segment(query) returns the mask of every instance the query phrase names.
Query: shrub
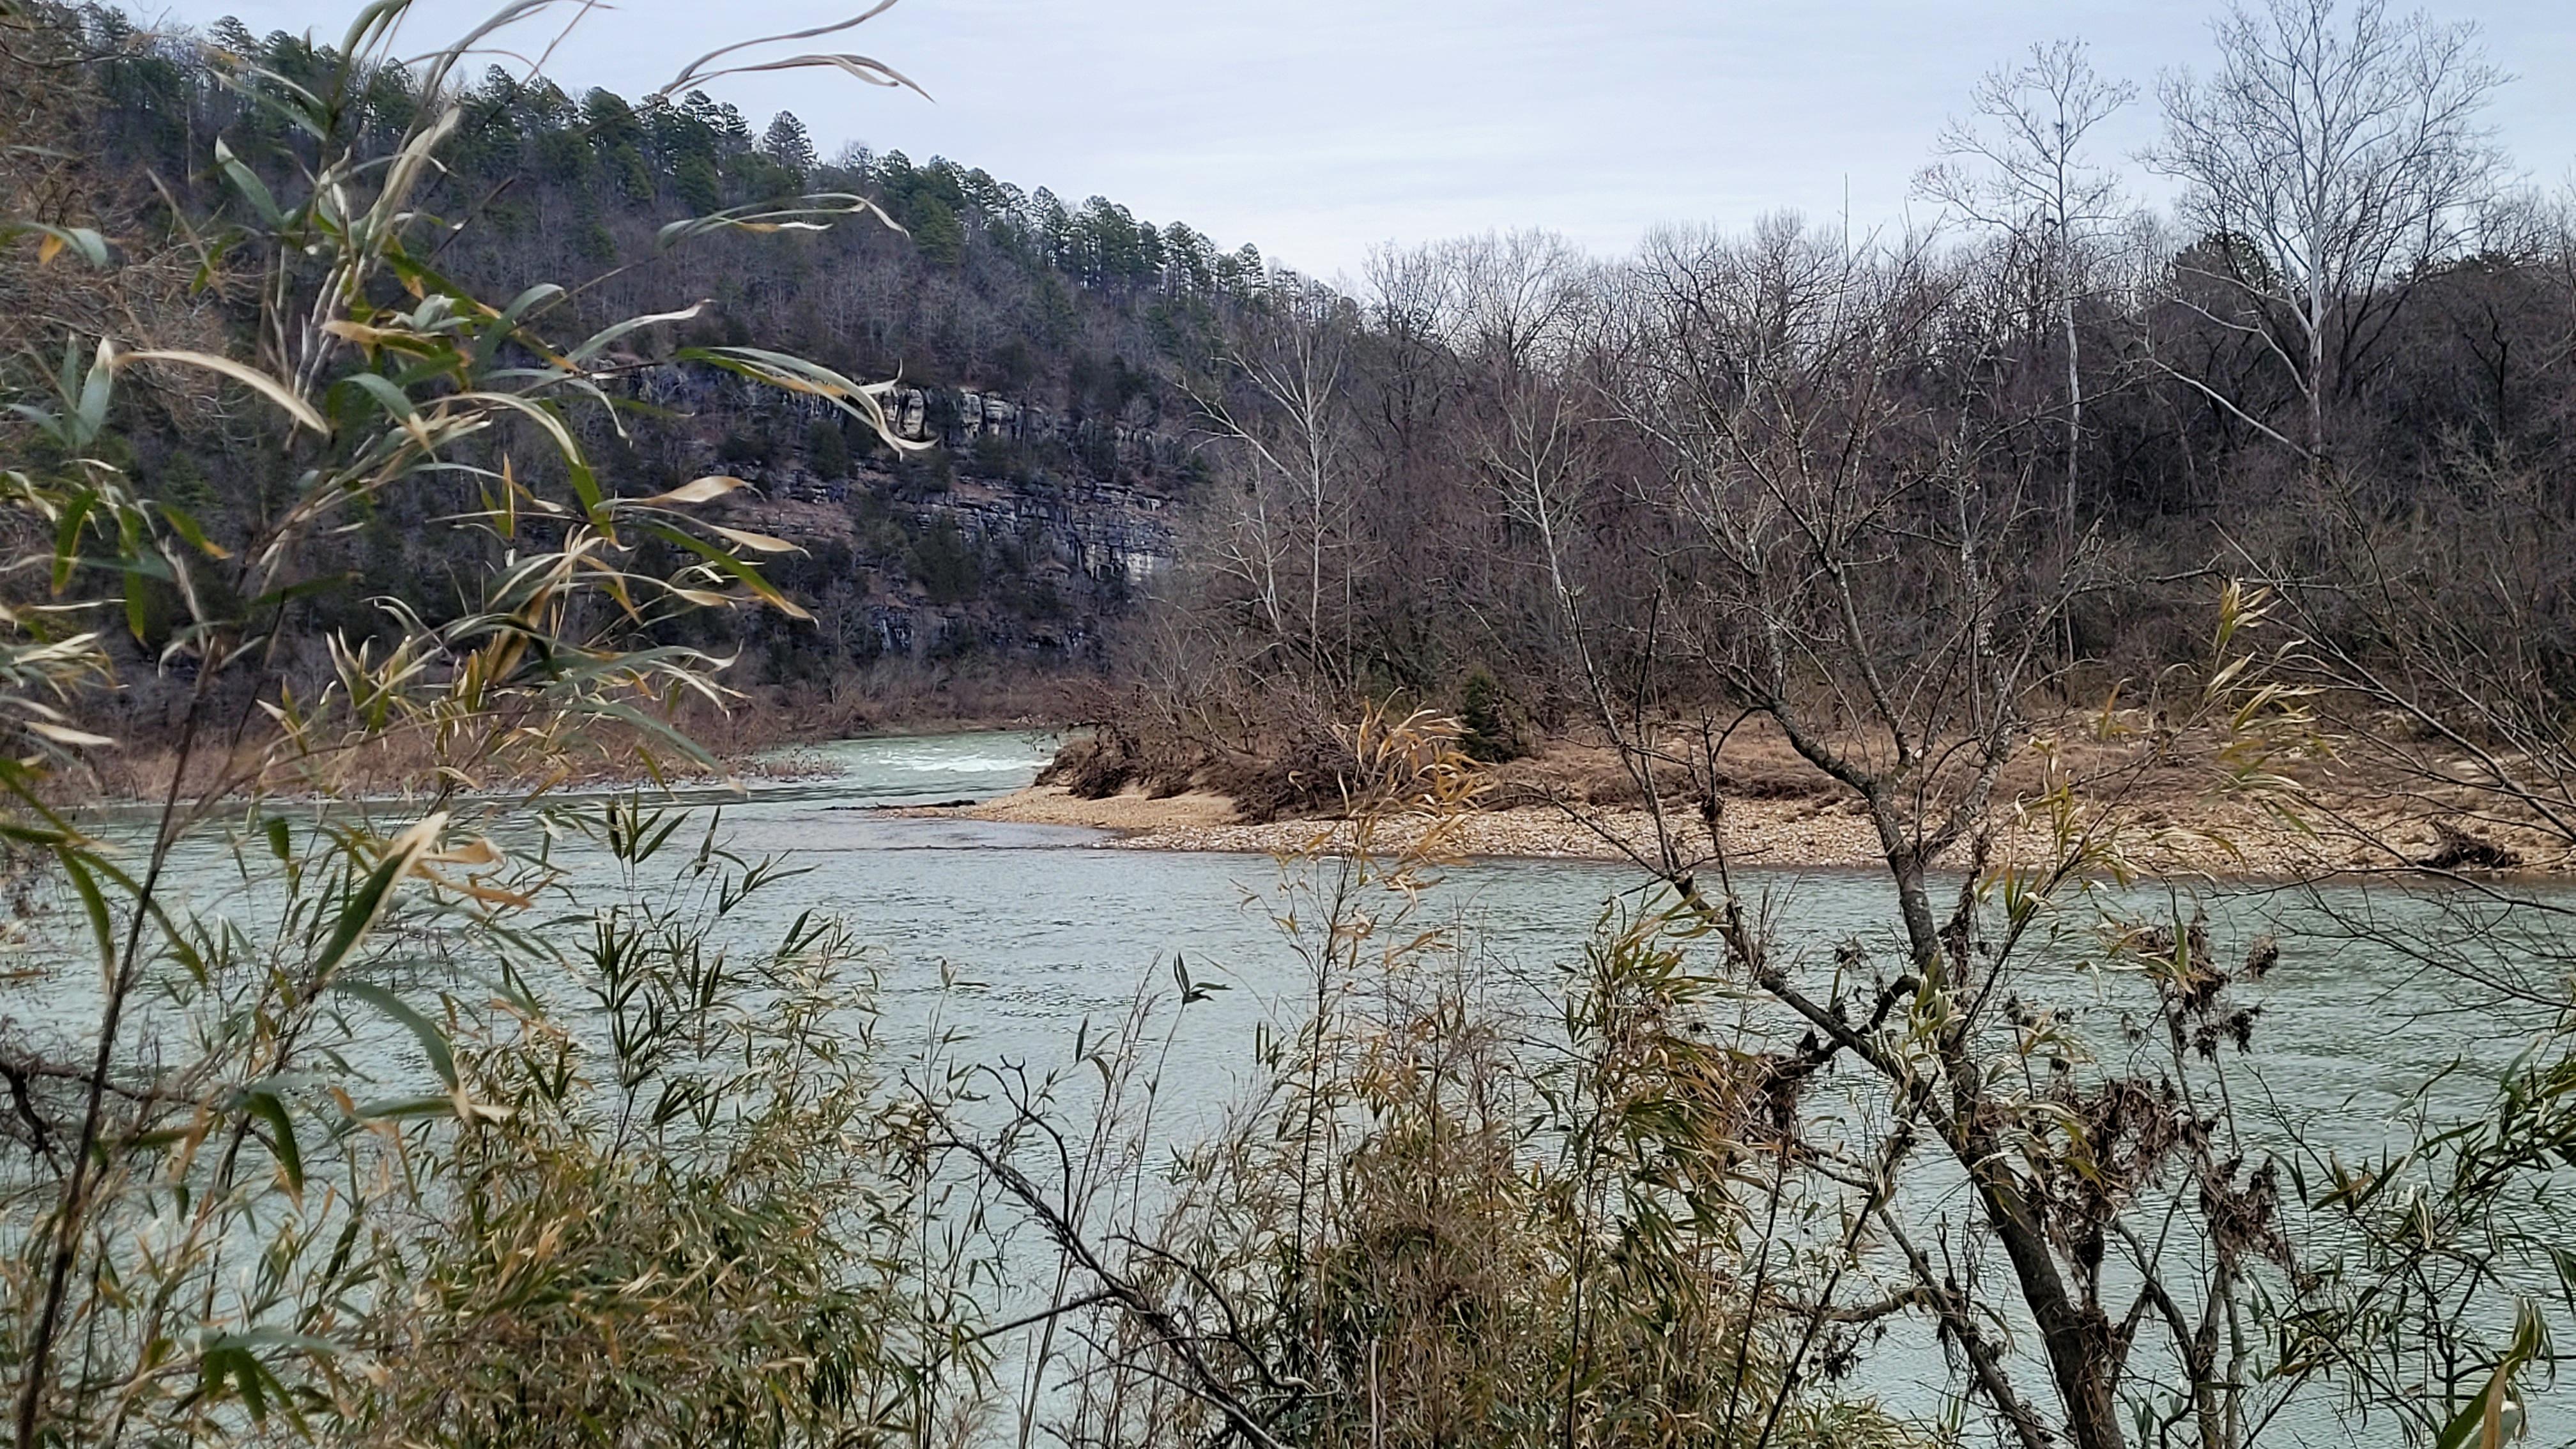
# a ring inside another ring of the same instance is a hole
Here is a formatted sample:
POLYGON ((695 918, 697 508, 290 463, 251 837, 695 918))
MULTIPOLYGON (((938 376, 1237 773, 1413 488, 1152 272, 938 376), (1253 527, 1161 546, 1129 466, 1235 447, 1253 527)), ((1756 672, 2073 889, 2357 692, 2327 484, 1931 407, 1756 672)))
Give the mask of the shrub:
MULTIPOLYGON (((1442 719, 1368 717, 1341 735, 1356 818, 1347 856, 1285 861, 1273 915, 1306 971, 1263 1034, 1247 1095, 1208 1141, 1175 1153, 1163 1202, 1050 1195, 1063 1143, 1080 1139, 1112 1164, 1161 1155, 1149 1132, 1165 1096, 1158 1036, 1181 1026, 1145 1007, 1082 1053, 1084 1088, 1099 1083, 1097 1119, 1077 1129, 1048 1120, 1054 1098, 1005 1076, 997 1096, 1023 1110, 1012 1125, 959 1143, 1059 1244, 1069 1280, 1061 1311, 1082 1315, 1061 1367, 1068 1393, 1037 1428, 1073 1443, 1240 1442, 1409 1449, 1438 1445, 1874 1445, 1928 1442, 1866 1401, 1843 1398, 1811 1370, 1783 1291, 1739 1247, 1779 1199, 1778 1064, 1727 1049, 1700 1028, 1725 988, 1686 966, 1687 912, 1653 907, 1607 918, 1580 962, 1535 990, 1485 973, 1469 942, 1420 914, 1420 894, 1480 781, 1442 719)), ((1175 962, 1178 1014, 1216 989, 1175 962)))
POLYGON ((1508 761, 1523 753, 1516 732, 1505 715, 1506 701, 1501 687, 1488 670, 1480 666, 1469 673, 1461 688, 1459 719, 1462 728, 1461 747, 1470 758, 1488 764, 1508 761))

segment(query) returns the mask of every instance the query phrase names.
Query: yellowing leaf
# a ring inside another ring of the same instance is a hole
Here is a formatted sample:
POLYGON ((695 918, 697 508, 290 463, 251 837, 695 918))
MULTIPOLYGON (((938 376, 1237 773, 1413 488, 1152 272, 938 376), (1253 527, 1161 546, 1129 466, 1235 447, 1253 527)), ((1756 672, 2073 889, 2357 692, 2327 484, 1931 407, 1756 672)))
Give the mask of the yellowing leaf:
POLYGON ((416 867, 416 872, 440 887, 469 897, 482 903, 517 910, 526 910, 534 905, 534 897, 509 891, 473 880, 461 882, 450 879, 424 865, 416 867))
POLYGON ((345 319, 333 319, 323 324, 323 330, 329 334, 371 349, 389 342, 403 341, 416 342, 420 340, 417 334, 380 328, 345 319))
POLYGON ((38 246, 38 266, 48 265, 64 248, 66 243, 60 235, 49 232, 42 237, 38 246))
POLYGON ((500 850, 487 837, 478 837, 469 843, 458 845, 424 856, 424 862, 437 864, 460 865, 486 865, 498 863, 502 858, 500 850))
POLYGON ((216 372, 242 383, 278 405, 300 424, 328 437, 331 431, 327 421, 307 403, 279 382, 258 370, 224 357, 186 350, 144 350, 121 354, 116 360, 118 367, 140 360, 172 362, 216 372))
POLYGON ((646 506, 665 506, 703 503, 748 486, 745 480, 723 475, 709 475, 694 480, 661 494, 639 501, 646 506))
POLYGON ((40 721, 24 721, 26 729, 58 744, 87 747, 113 746, 117 743, 113 738, 40 721))
POLYGON ((774 536, 708 524, 709 530, 741 547, 763 553, 784 553, 801 551, 798 546, 774 536))

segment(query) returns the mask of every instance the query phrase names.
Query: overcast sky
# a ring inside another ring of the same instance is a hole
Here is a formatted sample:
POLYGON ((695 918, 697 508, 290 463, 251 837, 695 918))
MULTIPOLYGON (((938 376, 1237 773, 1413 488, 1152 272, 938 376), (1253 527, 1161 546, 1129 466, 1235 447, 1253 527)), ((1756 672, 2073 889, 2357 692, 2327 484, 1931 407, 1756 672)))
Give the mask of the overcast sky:
MULTIPOLYGON (((1741 224, 1782 207, 1829 219, 1849 210, 1861 229, 1903 217, 1909 179, 1978 76, 2039 40, 2073 36, 2091 42, 2098 69, 2137 81, 2142 100, 2104 135, 2108 152, 2133 152, 2155 136, 2155 77, 2173 66, 2209 67, 2211 5, 2152 0, 1551 0, 903 0, 894 10, 824 45, 874 55, 917 79, 936 101, 812 73, 737 78, 713 88, 761 125, 781 107, 802 116, 826 156, 848 141, 955 160, 1069 201, 1101 193, 1155 222, 1185 221, 1229 247, 1252 240, 1270 256, 1319 276, 1356 275, 1371 247, 1515 226, 1552 228, 1601 253, 1623 252, 1659 221, 1741 224)), ((579 27, 549 67, 561 84, 643 93, 714 44, 840 18, 848 0, 622 0, 579 27)), ((2555 186, 2576 170, 2576 5, 2566 0, 2443 0, 2435 17, 2478 22, 2492 57, 2516 76, 2489 114, 2526 175, 2555 186)), ((350 0, 181 0, 169 18, 199 25, 230 12, 261 33, 281 27, 336 41, 356 7, 350 0)), ((489 12, 487 0, 417 0, 405 40, 424 49, 489 12)))

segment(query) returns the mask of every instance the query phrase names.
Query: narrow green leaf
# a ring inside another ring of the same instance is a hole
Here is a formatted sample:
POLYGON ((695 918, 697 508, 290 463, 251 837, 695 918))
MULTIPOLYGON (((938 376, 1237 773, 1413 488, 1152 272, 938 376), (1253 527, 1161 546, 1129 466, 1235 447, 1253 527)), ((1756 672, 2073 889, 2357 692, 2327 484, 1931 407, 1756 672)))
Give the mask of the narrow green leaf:
POLYGON ((250 204, 261 220, 272 229, 282 224, 283 215, 272 193, 263 181, 239 160, 222 138, 218 137, 214 143, 214 154, 219 167, 250 204))
POLYGON ((107 411, 113 392, 113 381, 118 355, 112 342, 102 337, 97 347, 94 361, 81 388, 76 408, 81 440, 85 444, 98 437, 104 427, 107 411))
POLYGON ((233 1384, 239 1397, 255 1423, 264 1422, 267 1412, 266 1395, 268 1372, 248 1349, 237 1345, 225 1345, 207 1351, 200 1362, 204 1389, 211 1395, 220 1393, 227 1379, 233 1384))
POLYGON ((343 908, 331 937, 313 964, 314 979, 325 982, 337 973, 366 932, 375 924, 390 901, 397 883, 429 848, 447 818, 443 812, 423 819, 395 838, 383 860, 343 908))
POLYGON ((230 551, 210 541, 199 522, 187 511, 165 501, 156 500, 152 506, 187 543, 208 557, 221 559, 230 557, 230 551))
POLYGON ((454 1095, 422 1095, 411 1097, 382 1100, 358 1105, 354 1114, 360 1121, 392 1120, 452 1115, 457 1107, 454 1095))
POLYGON ((503 309, 499 320, 506 327, 515 327, 529 315, 532 310, 565 295, 565 288, 553 283, 542 283, 524 290, 503 309))
POLYGON ((277 1158, 292 1191, 301 1194, 304 1176, 299 1144, 286 1106, 273 1090, 262 1088, 249 1092, 244 1099, 245 1108, 268 1123, 273 1131, 277 1158))
POLYGON ((98 495, 94 489, 84 488, 73 495, 66 505, 58 525, 54 566, 53 593, 60 594, 65 590, 79 561, 79 536, 86 519, 98 502, 98 495))
POLYGON ((371 983, 351 981, 333 982, 333 989, 374 1006, 410 1031, 420 1043, 434 1070, 451 1092, 458 1086, 458 1078, 452 1048, 441 1030, 429 1018, 391 991, 371 983))
POLYGON ((281 605, 306 596, 326 591, 349 581, 352 575, 344 574, 331 574, 307 580, 262 594, 252 601, 253 609, 263 609, 281 605))
POLYGON ((110 911, 84 853, 69 846, 57 846, 55 853, 83 906, 101 957, 103 980, 113 989, 118 951, 110 911))
POLYGON ((118 355, 117 366, 141 360, 176 363, 219 373, 247 386, 288 412, 295 422, 328 438, 332 431, 327 421, 307 402, 293 393, 285 384, 250 366, 218 355, 179 349, 149 349, 118 355))
POLYGON ((2468 1400, 2466 1404, 2444 1427, 2435 1440, 2435 1449, 2464 1449, 2481 1428, 2485 1403, 2485 1394, 2481 1393, 2468 1400))
POLYGON ((567 360, 577 364, 585 363, 622 338, 649 326, 693 320, 711 303, 703 300, 684 310, 633 317, 613 325, 595 334, 566 354, 567 360))
POLYGON ((765 578, 735 555, 677 529, 655 524, 649 530, 656 535, 705 559, 720 572, 740 582, 757 597, 799 621, 811 621, 810 613, 784 596, 765 578))
POLYGON ((363 391, 373 398, 388 415, 397 419, 407 419, 417 415, 416 407, 408 395, 388 378, 374 372, 357 372, 346 378, 345 382, 363 391))
MULTIPOLYGON (((93 229, 80 227, 61 227, 20 219, 0 225, 0 243, 10 242, 31 233, 39 237, 38 267, 48 266, 64 249, 76 252, 94 268, 105 270, 111 265, 112 258, 105 238, 93 229)), ((19 147, 14 149, 29 151, 39 148, 19 147)))

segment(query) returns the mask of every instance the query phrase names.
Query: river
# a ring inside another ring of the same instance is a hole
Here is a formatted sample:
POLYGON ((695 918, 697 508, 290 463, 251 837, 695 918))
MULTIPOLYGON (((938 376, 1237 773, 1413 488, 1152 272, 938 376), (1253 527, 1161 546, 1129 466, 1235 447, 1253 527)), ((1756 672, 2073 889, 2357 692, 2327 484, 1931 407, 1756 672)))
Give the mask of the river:
MULTIPOLYGON (((1195 980, 1225 987, 1186 1011, 1162 1077, 1176 1102, 1165 1131, 1182 1134, 1211 1122, 1245 1079, 1260 1024, 1295 1021, 1309 981, 1277 924, 1283 868, 1263 856, 1128 852, 1085 829, 891 817, 881 807, 991 797, 1028 783, 1052 747, 1039 735, 978 734, 852 741, 807 752, 837 773, 756 783, 740 798, 701 793, 738 853, 787 855, 806 870, 764 907, 772 926, 809 907, 844 915, 868 944, 889 1035, 957 1033, 961 1055, 1055 1068, 1071 1060, 1076 1038, 1122 1019, 1141 992, 1167 988, 1176 956, 1195 980)), ((2098 1039, 2118 1040, 2124 985, 2104 967, 2101 919, 2178 920, 2206 910, 2225 953, 2268 931, 2280 940, 2281 962, 2246 998, 2264 1009, 2238 1104, 2258 1142, 2359 1156, 2405 1139, 2404 1106, 2420 1086, 2461 1062, 2430 1098, 2436 1113, 2477 1111, 2494 1076, 2548 1024, 2547 1012, 2497 987, 2536 982, 2541 996, 2570 974, 2566 937, 2551 916, 2449 892, 2233 887, 2106 889, 2062 912, 2059 934, 2021 980, 2028 997, 2075 1008, 2079 1027, 2098 1039), (2428 943, 2424 957, 2481 963, 2487 987, 2387 945, 2388 935, 2428 943)), ((1640 891, 1638 874, 1624 867, 1555 861, 1477 861, 1446 869, 1416 919, 1457 926, 1488 976, 1542 996, 1579 955, 1606 910, 1640 891)), ((1755 874, 1747 884, 1786 951, 1815 964, 1846 943, 1891 944, 1890 893, 1869 872, 1755 874)), ((1877 1358, 1867 1384, 1895 1404, 1930 1412, 1945 1371, 1927 1338, 1877 1358)), ((0 1005, 22 1020, 60 1014, 66 1034, 78 1033, 78 1000, 21 986, 0 1005)), ((1956 1184, 1933 1171, 1909 1185, 1926 1220, 1960 1210, 1956 1184)), ((2576 1395, 2552 1392, 2534 1399, 2535 1442, 2565 1443, 2564 1417, 2576 1395)), ((2350 1443, 2343 1427, 2302 1414, 2273 1442, 2350 1443)))
MULTIPOLYGON (((759 787, 728 811, 738 849, 789 852, 815 868, 798 899, 846 913, 881 953, 888 1016, 897 1023, 937 1021, 966 1035, 969 1051, 1044 1065, 1069 1060, 1077 1034, 1118 1020, 1140 991, 1168 987, 1172 958, 1230 989, 1189 1010, 1163 1077, 1186 1099, 1175 1121, 1207 1121, 1243 1080, 1257 1023, 1297 1020, 1308 980, 1273 918, 1283 901, 1281 867, 1262 856, 1124 852, 1084 829, 887 818, 862 806, 977 798, 1027 782, 1049 747, 1031 736, 953 736, 832 746, 838 778, 759 787)), ((2225 960, 2266 932, 2280 942, 2281 964, 2239 997, 2258 1008, 2259 1050, 2231 1065, 2247 1136, 2255 1146, 2358 1158, 2409 1141, 2414 1103, 2437 1117, 2482 1111, 2498 1070, 2531 1045, 2552 1020, 2545 1003, 2570 972, 2568 938, 2555 914, 2459 891, 2201 885, 2099 889, 2068 905, 2019 983, 2031 1000, 2074 1008, 2079 1029, 2098 1042, 2121 1041, 2122 1009, 2139 999, 2101 948, 2104 919, 2179 922, 2205 910, 2225 960)), ((1641 890, 1636 871, 1606 864, 1495 860, 1452 867, 1415 919, 1457 927, 1488 976, 1544 994, 1578 956, 1606 910, 1641 890)), ((1755 873, 1746 884, 1785 951, 1815 964, 1846 942, 1893 946, 1891 894, 1872 872, 1755 873)), ((1891 1403, 1928 1411, 1950 1377, 1928 1336, 1881 1350, 1867 1381, 1891 1403)), ((2401 1442, 2385 1419, 2362 1434, 2312 1406, 2284 1417, 2266 1443, 2401 1442)), ((1908 1184, 1926 1221, 1962 1210, 1957 1181, 1936 1162, 1908 1184)), ((2575 1394, 2548 1390, 2533 1397, 2534 1442, 2561 1443, 2575 1394)))

